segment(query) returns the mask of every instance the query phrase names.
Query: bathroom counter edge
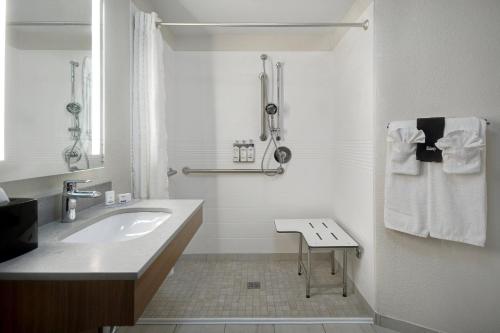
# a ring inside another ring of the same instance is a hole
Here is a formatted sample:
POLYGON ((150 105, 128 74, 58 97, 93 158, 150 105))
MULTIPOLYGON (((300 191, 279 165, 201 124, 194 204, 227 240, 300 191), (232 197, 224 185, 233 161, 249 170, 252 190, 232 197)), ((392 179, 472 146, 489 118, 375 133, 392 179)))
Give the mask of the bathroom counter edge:
POLYGON ((81 212, 77 221, 69 223, 52 222, 40 228, 39 233, 39 248, 13 259, 0 264, 0 280, 138 280, 142 275, 173 240, 189 220, 202 208, 203 200, 154 200, 134 200, 128 204, 109 207, 102 205, 91 208, 81 212), (96 217, 113 211, 120 210, 126 208, 160 208, 172 211, 172 216, 163 224, 150 234, 136 239, 122 242, 74 244, 61 242, 61 239, 94 223, 96 217))

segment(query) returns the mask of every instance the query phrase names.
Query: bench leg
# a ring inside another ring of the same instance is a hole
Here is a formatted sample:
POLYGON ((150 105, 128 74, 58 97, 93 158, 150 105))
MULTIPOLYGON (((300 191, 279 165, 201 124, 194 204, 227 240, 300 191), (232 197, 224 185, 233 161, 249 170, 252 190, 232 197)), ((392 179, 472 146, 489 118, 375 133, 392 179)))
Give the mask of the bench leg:
POLYGON ((347 295, 347 249, 344 249, 343 252, 343 279, 342 283, 343 289, 343 297, 346 297, 347 295))
POLYGON ((308 247, 307 259, 307 263, 306 282, 306 298, 310 298, 310 288, 311 270, 311 249, 312 248, 308 247))
POLYGON ((299 234, 299 243, 298 260, 298 275, 301 275, 302 273, 302 268, 301 264, 302 258, 302 234, 299 234))
POLYGON ((335 252, 333 249, 331 252, 331 273, 333 276, 336 272, 335 261, 335 252))

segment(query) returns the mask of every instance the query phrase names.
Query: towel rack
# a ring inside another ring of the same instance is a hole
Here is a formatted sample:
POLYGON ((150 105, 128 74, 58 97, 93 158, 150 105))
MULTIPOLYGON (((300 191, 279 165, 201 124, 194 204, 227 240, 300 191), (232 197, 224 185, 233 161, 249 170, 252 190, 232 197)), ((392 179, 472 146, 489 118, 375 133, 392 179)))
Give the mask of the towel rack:
POLYGON ((284 168, 280 167, 273 169, 193 169, 185 166, 182 170, 183 174, 187 175, 192 174, 263 174, 280 175, 284 173, 284 168))
MULTIPOLYGON (((485 120, 486 124, 486 125, 490 125, 491 124, 489 120, 485 118, 482 118, 485 120)), ((389 128, 390 124, 390 122, 389 122, 386 127, 389 128)))

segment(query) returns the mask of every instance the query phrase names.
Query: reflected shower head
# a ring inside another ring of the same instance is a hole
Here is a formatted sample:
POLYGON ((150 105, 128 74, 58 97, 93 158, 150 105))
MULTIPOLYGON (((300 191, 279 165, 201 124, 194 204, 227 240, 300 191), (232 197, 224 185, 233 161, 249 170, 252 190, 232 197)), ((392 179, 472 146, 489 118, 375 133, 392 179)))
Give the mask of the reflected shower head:
POLYGON ((76 116, 77 115, 80 113, 82 108, 80 104, 75 102, 71 102, 66 105, 66 110, 72 114, 76 116))
POLYGON ((265 110, 268 115, 273 115, 277 113, 278 111, 278 109, 276 105, 272 103, 270 103, 266 105, 265 110))

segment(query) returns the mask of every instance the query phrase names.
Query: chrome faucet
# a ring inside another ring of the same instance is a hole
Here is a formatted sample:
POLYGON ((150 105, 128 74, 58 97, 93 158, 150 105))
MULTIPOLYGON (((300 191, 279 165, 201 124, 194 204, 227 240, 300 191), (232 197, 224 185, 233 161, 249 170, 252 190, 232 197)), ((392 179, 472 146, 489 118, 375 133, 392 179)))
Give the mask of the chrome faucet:
POLYGON ((67 180, 63 182, 62 203, 62 207, 61 222, 71 222, 75 220, 76 216, 76 206, 78 198, 96 198, 102 195, 99 191, 79 191, 77 188, 77 184, 82 183, 88 183, 92 180, 67 180))

